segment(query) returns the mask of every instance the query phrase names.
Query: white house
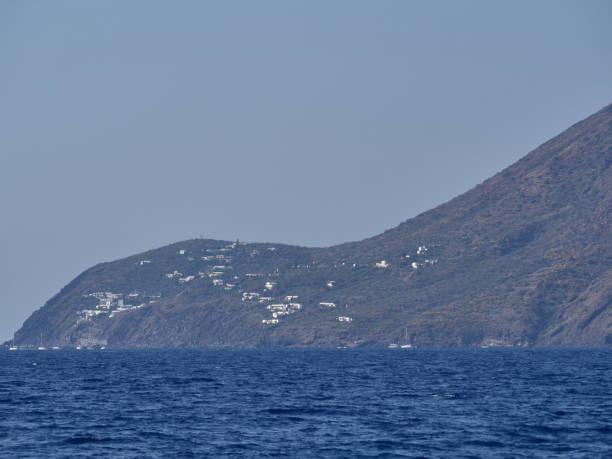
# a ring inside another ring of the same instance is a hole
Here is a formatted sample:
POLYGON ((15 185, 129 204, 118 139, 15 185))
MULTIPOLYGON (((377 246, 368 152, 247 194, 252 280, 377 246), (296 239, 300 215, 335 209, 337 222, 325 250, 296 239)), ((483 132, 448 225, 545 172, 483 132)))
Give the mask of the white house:
POLYGON ((336 304, 332 302, 320 302, 319 305, 321 306, 328 307, 333 308, 331 307, 336 307, 336 304))
POLYGON ((276 282, 271 281, 267 281, 264 286, 265 288, 265 290, 272 290, 276 284, 276 282))
POLYGON ((255 300, 259 298, 260 296, 260 294, 256 292, 243 292, 242 295, 242 301, 255 300))

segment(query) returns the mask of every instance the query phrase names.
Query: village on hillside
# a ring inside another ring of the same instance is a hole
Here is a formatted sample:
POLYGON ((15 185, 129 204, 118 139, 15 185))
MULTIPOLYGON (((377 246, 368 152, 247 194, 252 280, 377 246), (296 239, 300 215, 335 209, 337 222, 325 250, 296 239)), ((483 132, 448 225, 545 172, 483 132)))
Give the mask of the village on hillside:
MULTIPOLYGON (((334 296, 337 285, 336 279, 327 279, 321 286, 321 292, 327 292, 328 299, 311 301, 307 298, 301 298, 295 294, 278 295, 279 287, 278 282, 279 272, 278 267, 271 272, 246 272, 238 274, 239 270, 234 268, 232 252, 241 244, 237 241, 216 249, 211 248, 205 249, 205 255, 193 253, 188 249, 180 249, 176 251, 177 262, 186 258, 192 262, 200 259, 199 270, 191 272, 185 272, 177 267, 162 273, 164 281, 187 287, 191 282, 208 282, 214 289, 237 295, 245 306, 254 307, 262 307, 261 311, 269 316, 261 319, 262 326, 277 326, 286 317, 303 311, 305 305, 323 310, 339 309, 334 296), (243 289, 239 287, 242 280, 258 283, 260 288, 243 289)), ((77 311, 77 325, 89 321, 103 319, 111 319, 122 314, 148 307, 160 301, 162 295, 136 291, 125 293, 120 292, 98 291, 84 295, 98 300, 96 306, 77 311)), ((425 245, 419 245, 413 252, 400 254, 397 262, 416 270, 436 264, 438 259, 427 257, 429 250, 425 245)), ((305 264, 296 264, 295 269, 311 270, 321 266, 330 267, 335 270, 361 268, 363 264, 342 262, 329 265, 305 264)), ((385 259, 372 262, 371 269, 384 271, 392 269, 394 262, 385 259)), ((146 258, 138 261, 137 267, 155 267, 155 259, 146 258)), ((335 318, 337 323, 352 323, 355 319, 349 315, 338 314, 335 318)), ((261 249, 252 249, 248 257, 252 259, 261 255, 261 249)), ((277 247, 265 247, 265 252, 275 254, 277 247)), ((350 305, 344 305, 342 309, 348 309, 350 305)))

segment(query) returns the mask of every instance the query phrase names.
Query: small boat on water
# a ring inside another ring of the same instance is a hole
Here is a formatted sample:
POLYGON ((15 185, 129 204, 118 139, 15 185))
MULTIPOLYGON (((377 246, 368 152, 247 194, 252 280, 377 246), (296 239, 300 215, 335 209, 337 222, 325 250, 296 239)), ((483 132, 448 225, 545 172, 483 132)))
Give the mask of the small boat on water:
POLYGON ((399 345, 395 343, 392 343, 388 345, 389 350, 390 349, 394 349, 399 348, 399 345))
POLYGON ((9 348, 10 351, 14 351, 18 350, 18 347, 15 346, 14 340, 13 338, 13 342, 12 344, 9 348))
POLYGON ((401 345, 402 350, 403 349, 407 349, 412 348, 412 344, 408 342, 408 330, 406 326, 405 331, 405 344, 401 345))
POLYGON ((46 350, 46 348, 47 347, 43 346, 42 334, 41 332, 40 339, 40 344, 37 349, 40 351, 42 350, 46 350))

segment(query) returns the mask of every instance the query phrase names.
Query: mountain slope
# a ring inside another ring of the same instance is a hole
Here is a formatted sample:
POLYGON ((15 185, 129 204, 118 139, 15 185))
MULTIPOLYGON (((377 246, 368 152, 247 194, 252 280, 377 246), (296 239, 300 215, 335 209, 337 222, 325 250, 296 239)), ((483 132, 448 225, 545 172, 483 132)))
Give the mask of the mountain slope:
POLYGON ((189 240, 110 263, 103 263, 85 271, 29 318, 15 336, 18 345, 36 345, 42 338, 46 345, 177 346, 283 346, 386 345, 391 342, 425 345, 612 345, 612 111, 611 104, 542 145, 510 167, 457 198, 370 239, 319 249, 267 244, 247 244, 208 240, 189 240))

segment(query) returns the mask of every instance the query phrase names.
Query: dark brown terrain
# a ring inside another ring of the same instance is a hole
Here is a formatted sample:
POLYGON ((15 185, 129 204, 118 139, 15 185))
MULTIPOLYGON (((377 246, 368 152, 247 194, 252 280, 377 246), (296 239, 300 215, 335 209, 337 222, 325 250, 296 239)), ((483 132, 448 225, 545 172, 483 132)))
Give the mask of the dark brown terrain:
POLYGON ((326 248, 307 248, 273 244, 247 244, 198 239, 185 241, 113 262, 100 264, 82 273, 29 318, 15 336, 16 345, 99 346, 133 347, 266 346, 385 346, 392 343, 426 346, 600 346, 612 343, 612 104, 542 145, 511 166, 457 198, 370 239, 326 248))

